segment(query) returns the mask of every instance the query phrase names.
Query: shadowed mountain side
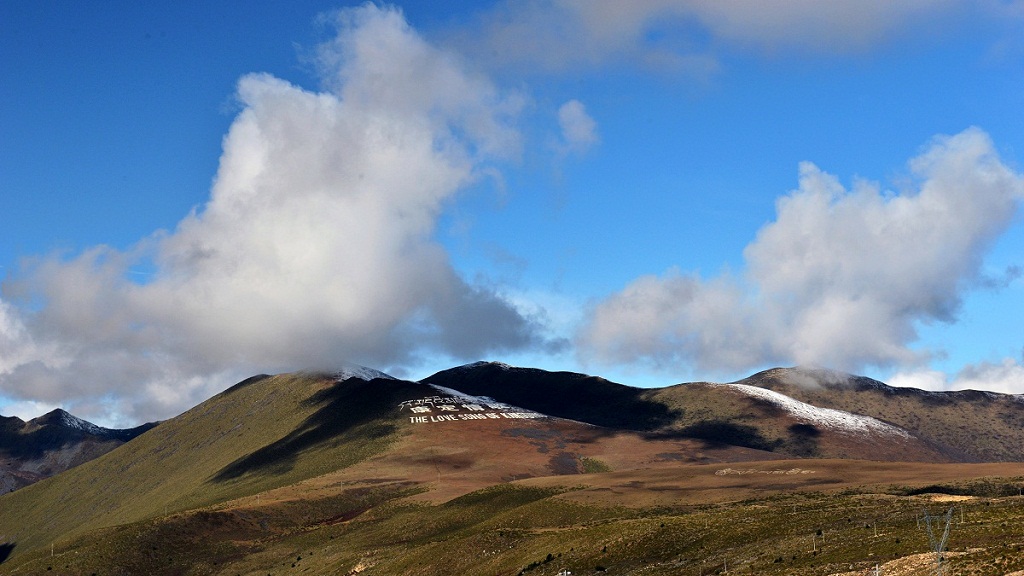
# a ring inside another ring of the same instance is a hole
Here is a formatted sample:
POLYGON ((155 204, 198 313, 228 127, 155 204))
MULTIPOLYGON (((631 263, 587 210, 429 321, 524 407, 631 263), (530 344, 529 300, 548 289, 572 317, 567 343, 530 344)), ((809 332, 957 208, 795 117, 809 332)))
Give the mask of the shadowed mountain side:
POLYGON ((97 426, 76 417, 60 409, 26 422, 16 417, 0 417, 0 493, 8 492, 69 469, 102 455, 145 432, 157 424, 151 423, 128 429, 110 429, 97 426))
POLYGON ((771 452, 780 447, 783 441, 772 441, 766 438, 757 427, 728 421, 722 419, 695 422, 678 430, 652 434, 648 437, 682 437, 702 440, 709 446, 735 446, 751 448, 771 452))
POLYGON ((797 367, 766 370, 736 382, 772 390, 810 404, 870 416, 906 429, 924 441, 944 451, 957 461, 1024 461, 1024 397, 971 390, 946 392, 933 392, 910 388, 893 387, 872 379, 824 369, 797 367))
MULTIPOLYGON (((292 469, 297 458, 306 450, 325 443, 337 443, 344 435, 357 427, 377 420, 394 411, 398 403, 424 393, 423 384, 397 380, 375 379, 367 381, 355 377, 315 393, 301 404, 316 410, 296 429, 280 439, 236 460, 218 472, 212 479, 217 482, 223 482, 250 473, 266 473, 281 474, 292 469)), ((396 431, 396 425, 386 422, 376 422, 374 426, 364 431, 365 438, 370 439, 382 438, 396 431)))
POLYGON ((79 428, 68 426, 63 418, 70 415, 62 410, 55 410, 45 415, 24 423, 16 417, 0 417, 3 421, 0 425, 0 454, 15 458, 27 460, 40 458, 51 452, 83 441, 102 442, 112 442, 119 445, 136 437, 155 426, 157 423, 149 423, 130 429, 108 429, 95 426, 91 428, 79 428))
POLYGON ((110 452, 75 469, 0 497, 0 532, 18 544, 14 557, 59 539, 92 530, 199 507, 283 486, 349 466, 384 450, 401 434, 395 427, 386 429, 371 418, 393 409, 396 416, 383 424, 403 423, 398 414, 397 399, 436 394, 434 389, 422 384, 392 380, 370 383, 353 379, 337 382, 332 375, 297 373, 253 380, 216 396, 110 452), (354 406, 345 407, 344 394, 353 390, 357 398, 354 406))
POLYGON ((469 394, 488 397, 550 415, 618 430, 655 431, 674 423, 682 411, 669 409, 662 403, 648 399, 646 391, 606 380, 602 378, 569 372, 550 372, 538 369, 513 367, 498 363, 479 362, 442 371, 427 378, 421 382, 447 387, 469 394))

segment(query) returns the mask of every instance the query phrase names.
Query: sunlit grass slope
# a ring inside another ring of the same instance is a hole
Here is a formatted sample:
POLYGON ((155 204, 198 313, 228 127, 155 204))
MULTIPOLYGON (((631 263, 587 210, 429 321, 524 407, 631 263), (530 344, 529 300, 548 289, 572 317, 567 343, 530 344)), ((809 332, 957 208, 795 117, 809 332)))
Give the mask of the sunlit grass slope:
POLYGON ((129 523, 256 493, 349 466, 385 449, 400 432, 395 418, 380 418, 393 410, 400 401, 421 394, 426 385, 396 380, 351 378, 341 382, 322 374, 300 373, 270 377, 262 376, 248 379, 98 459, 14 493, 0 497, 0 530, 16 556, 93 529, 129 523))
POLYGON ((492 486, 436 506, 401 502, 401 487, 352 488, 332 499, 312 502, 274 502, 265 506, 200 510, 131 524, 91 534, 53 553, 43 549, 0 567, 0 573, 89 575, 93 574, 202 575, 359 574, 440 576, 553 575, 565 569, 575 574, 633 574, 683 576, 732 573, 783 576, 862 576, 879 564, 881 573, 922 576, 935 573, 923 512, 939 515, 954 506, 946 557, 951 575, 1002 576, 1024 568, 1024 500, 1012 494, 1021 482, 1016 478, 914 488, 893 485, 855 488, 837 492, 778 493, 751 500, 712 499, 705 503, 640 507, 572 501, 578 486, 540 487, 517 483, 492 486))

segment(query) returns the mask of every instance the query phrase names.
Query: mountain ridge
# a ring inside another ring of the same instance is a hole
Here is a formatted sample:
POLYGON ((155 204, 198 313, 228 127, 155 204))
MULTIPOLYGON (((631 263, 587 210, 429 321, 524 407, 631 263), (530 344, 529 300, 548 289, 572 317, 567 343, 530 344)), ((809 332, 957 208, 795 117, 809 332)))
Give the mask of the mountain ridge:
POLYGON ((17 417, 0 417, 0 493, 13 491, 91 460, 127 442, 152 428, 157 423, 149 423, 126 429, 111 429, 102 427, 77 417, 59 408, 38 417, 25 421, 17 417))
MULTIPOLYGON (((0 573, 42 572, 53 566, 61 573, 85 575, 114 564, 126 573, 266 574, 286 556, 299 568, 312 553, 305 543, 317 533, 317 556, 330 555, 323 573, 358 573, 371 563, 390 563, 392 573, 448 574, 436 562, 414 550, 464 534, 475 551, 495 550, 493 541, 524 543, 541 534, 571 534, 563 527, 608 517, 615 510, 668 510, 687 502, 680 515, 708 500, 723 502, 783 493, 849 490, 865 482, 885 482, 893 494, 914 494, 938 482, 967 478, 1024 475, 1024 464, 961 464, 980 457, 932 438, 930 429, 869 414, 880 410, 875 397, 861 402, 863 413, 843 410, 861 394, 887 394, 874 383, 861 390, 785 389, 793 395, 818 393, 820 403, 810 403, 773 389, 791 385, 784 377, 807 377, 800 369, 777 369, 732 383, 688 383, 646 390, 583 374, 478 362, 442 371, 420 381, 400 380, 375 370, 349 367, 337 373, 305 372, 250 377, 87 463, 0 497, 0 573), (365 532, 365 543, 351 552, 329 538, 353 534, 347 527, 365 532), (384 557, 374 556, 382 537, 390 543, 384 557), (540 534, 523 529, 542 518, 540 534), (47 559, 52 546, 60 560, 47 559), (374 526, 392 526, 383 535, 374 526)), ((485 573, 514 573, 532 561, 512 548, 501 546, 502 568, 485 573)), ((48 413, 38 428, 89 429, 66 413, 48 413)), ((971 410, 1010 409, 998 396, 968 396, 971 410)), ((955 401, 906 405, 945 416, 955 401)), ((998 494, 1018 491, 1012 480, 981 486, 998 494)))
MULTIPOLYGON (((512 366, 503 362, 478 361, 440 371, 418 382, 436 384, 469 394, 487 396, 545 414, 617 430, 628 430, 663 436, 676 435, 775 451, 791 456, 851 456, 847 453, 824 454, 810 447, 811 438, 796 438, 778 431, 769 439, 750 427, 753 412, 719 413, 701 404, 694 393, 703 385, 737 385, 764 389, 818 409, 835 410, 876 420, 921 440, 925 446, 914 459, 974 462, 1024 459, 1024 396, 972 390, 938 392, 892 386, 871 378, 818 367, 771 368, 730 383, 690 382, 657 388, 640 388, 581 373, 512 366), (940 410, 944 416, 931 422, 920 414, 940 410), (701 418, 685 418, 686 406, 701 418), (800 446, 787 451, 786 443, 800 446), (681 395, 687 398, 673 400, 670 396, 681 395)), ((127 429, 108 429, 81 419, 60 408, 26 422, 16 417, 0 417, 0 493, 15 490, 99 456, 155 426, 154 422, 127 429)), ((350 378, 397 380, 383 371, 347 363, 331 375, 340 381, 350 378)), ((800 421, 793 430, 814 436, 819 432, 813 423, 800 421)), ((270 377, 264 374, 245 379, 224 392, 270 377)), ((761 400, 781 406, 780 401, 762 396, 761 400)))
POLYGON ((778 384, 785 378, 807 380, 806 385, 828 383, 838 390, 841 383, 854 382, 867 391, 886 385, 874 380, 833 371, 811 371, 801 368, 775 368, 732 383, 691 382, 658 388, 638 388, 579 373, 554 372, 490 362, 476 362, 441 371, 422 380, 520 405, 546 414, 586 422, 616 430, 631 430, 657 437, 695 438, 711 443, 735 445, 795 457, 875 458, 888 459, 903 458, 918 461, 983 461, 994 453, 1005 459, 1024 459, 1024 450, 1014 446, 1011 439, 1000 443, 997 449, 971 449, 963 440, 936 436, 930 428, 921 429, 914 421, 888 419, 885 411, 866 403, 854 404, 795 396, 787 403, 751 392, 761 389, 791 397, 778 384), (806 405, 798 415, 784 409, 784 404, 792 409, 795 403, 814 406, 820 420, 822 412, 830 410, 846 413, 842 420, 864 426, 871 422, 872 433, 855 435, 814 422, 806 405))
POLYGON ((909 430, 960 455, 961 461, 1024 461, 1024 396, 977 390, 929 391, 914 388, 894 387, 873 379, 813 368, 794 367, 765 370, 736 382, 775 391, 800 401, 823 407, 871 416, 880 420, 909 430))

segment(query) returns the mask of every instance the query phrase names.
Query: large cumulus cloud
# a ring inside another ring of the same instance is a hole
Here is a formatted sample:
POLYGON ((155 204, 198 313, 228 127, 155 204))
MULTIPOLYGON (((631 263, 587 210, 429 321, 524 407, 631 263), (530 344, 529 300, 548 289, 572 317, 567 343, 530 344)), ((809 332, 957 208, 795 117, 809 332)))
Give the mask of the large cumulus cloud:
POLYGON ((326 89, 313 92, 265 74, 246 75, 237 85, 241 110, 223 141, 223 153, 208 203, 180 221, 174 230, 154 235, 126 252, 97 246, 71 258, 49 257, 28 263, 5 287, 6 304, 0 300, 0 385, 8 396, 40 402, 79 401, 85 414, 114 409, 125 422, 167 416, 231 382, 240 366, 246 371, 330 367, 347 360, 383 367, 407 363, 425 351, 472 359, 488 352, 537 344, 536 325, 491 289, 467 283, 455 272, 444 249, 432 238, 437 219, 451 197, 493 168, 488 164, 517 155, 520 144, 514 121, 520 105, 516 95, 503 93, 486 79, 468 72, 453 54, 435 48, 410 29, 399 11, 369 5, 338 14, 339 35, 318 52, 326 89), (141 283, 129 271, 149 272, 141 283))
POLYGON ((742 274, 707 279, 673 270, 661 276, 643 277, 595 305, 578 337, 581 353, 588 359, 608 364, 642 363, 663 367, 695 366, 712 372, 735 371, 779 363, 819 364, 853 371, 868 366, 914 366, 938 351, 912 349, 921 323, 954 321, 965 292, 987 283, 982 267, 984 253, 1010 224, 1024 191, 1024 178, 1002 163, 987 134, 974 127, 954 136, 936 138, 922 154, 908 163, 915 182, 907 190, 885 191, 877 184, 860 180, 847 190, 837 178, 806 162, 800 166, 799 188, 778 200, 776 220, 764 226, 744 252, 746 267, 742 274))

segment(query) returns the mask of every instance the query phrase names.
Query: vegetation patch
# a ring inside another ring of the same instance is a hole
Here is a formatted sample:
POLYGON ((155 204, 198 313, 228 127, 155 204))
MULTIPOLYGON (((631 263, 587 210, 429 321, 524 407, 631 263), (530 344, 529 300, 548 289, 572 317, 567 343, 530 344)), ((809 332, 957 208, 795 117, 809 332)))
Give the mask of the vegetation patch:
POLYGON ((1015 496, 1021 496, 1024 491, 1024 478, 1012 478, 1008 479, 982 479, 965 482, 936 484, 917 487, 896 487, 890 493, 906 496, 929 494, 938 494, 956 496, 965 496, 991 498, 995 498, 1015 496))
POLYGON ((609 465, 599 459, 587 457, 582 457, 580 458, 584 474, 585 473, 598 473, 609 472, 613 469, 609 465))

